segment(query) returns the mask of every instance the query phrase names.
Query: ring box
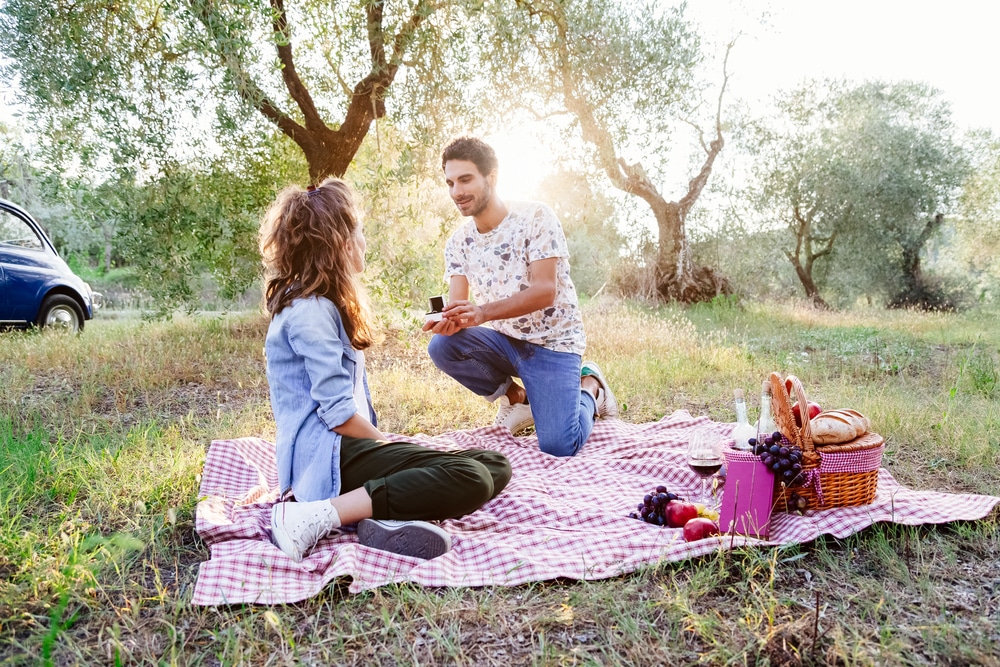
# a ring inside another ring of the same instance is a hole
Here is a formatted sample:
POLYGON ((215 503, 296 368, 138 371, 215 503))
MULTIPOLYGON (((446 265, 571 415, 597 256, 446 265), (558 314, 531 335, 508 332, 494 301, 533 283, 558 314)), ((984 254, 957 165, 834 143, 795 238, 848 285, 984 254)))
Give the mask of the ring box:
POLYGON ((445 304, 445 296, 436 296, 430 297, 429 301, 430 311, 425 316, 425 322, 437 322, 443 319, 443 311, 445 304))

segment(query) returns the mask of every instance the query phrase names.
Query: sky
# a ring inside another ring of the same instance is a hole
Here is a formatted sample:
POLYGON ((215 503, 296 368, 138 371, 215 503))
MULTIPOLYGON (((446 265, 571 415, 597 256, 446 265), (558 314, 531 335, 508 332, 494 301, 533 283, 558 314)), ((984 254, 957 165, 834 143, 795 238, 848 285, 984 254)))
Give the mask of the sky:
MULTIPOLYGON (((709 48, 721 55, 725 43, 739 35, 729 61, 731 97, 743 100, 751 110, 766 108, 767 100, 778 90, 791 88, 806 78, 913 80, 927 83, 941 90, 945 99, 952 103, 953 119, 960 128, 987 127, 1000 133, 1000 48, 995 34, 1000 23, 1000 3, 993 0, 951 0, 944 2, 912 0, 689 0, 687 16, 698 23, 709 48)), ((526 196, 552 166, 539 156, 538 139, 528 127, 494 138, 502 167, 502 194, 516 198, 526 196)), ((0 81, 0 122, 10 120, 12 91, 0 81)))
POLYGON ((793 86, 806 77, 843 77, 855 80, 874 79, 923 81, 939 89, 952 104, 955 123, 964 127, 989 127, 1000 131, 1000 77, 996 69, 1000 59, 996 33, 1000 23, 1000 4, 989 0, 951 0, 947 2, 930 2, 926 0, 841 0, 834 2, 815 0, 694 0, 689 3, 687 15, 704 25, 704 34, 723 42, 742 31, 730 59, 734 93, 752 102, 764 99, 776 90, 793 86))
MULTIPOLYGON (((953 120, 960 129, 990 128, 1000 134, 1000 46, 996 34, 1000 26, 1000 3, 993 0, 952 0, 945 2, 882 0, 689 0, 686 16, 698 23, 707 47, 721 56, 726 43, 737 37, 728 65, 731 76, 727 97, 741 99, 752 112, 768 108, 768 100, 779 90, 792 88, 807 78, 844 78, 860 82, 869 79, 921 81, 939 89, 952 106, 953 120)), ((501 166, 501 193, 512 198, 529 197, 536 181, 553 167, 538 159, 537 139, 527 127, 496 138, 501 166)))

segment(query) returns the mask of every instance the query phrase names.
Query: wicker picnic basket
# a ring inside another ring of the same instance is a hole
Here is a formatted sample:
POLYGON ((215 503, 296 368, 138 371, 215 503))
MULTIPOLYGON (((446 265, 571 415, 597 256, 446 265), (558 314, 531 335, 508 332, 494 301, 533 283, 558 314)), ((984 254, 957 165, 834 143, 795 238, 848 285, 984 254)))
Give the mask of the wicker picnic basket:
POLYGON ((813 442, 805 392, 801 382, 795 375, 789 375, 783 380, 779 373, 772 373, 769 379, 772 390, 772 410, 778 429, 785 439, 802 450, 802 472, 797 486, 787 486, 782 482, 775 482, 775 508, 780 511, 788 508, 789 498, 793 493, 806 500, 806 509, 823 509, 870 504, 876 495, 880 467, 885 446, 884 439, 876 433, 868 432, 848 442, 834 445, 816 446, 813 442), (800 427, 796 422, 792 410, 793 401, 798 401, 804 421, 800 427))

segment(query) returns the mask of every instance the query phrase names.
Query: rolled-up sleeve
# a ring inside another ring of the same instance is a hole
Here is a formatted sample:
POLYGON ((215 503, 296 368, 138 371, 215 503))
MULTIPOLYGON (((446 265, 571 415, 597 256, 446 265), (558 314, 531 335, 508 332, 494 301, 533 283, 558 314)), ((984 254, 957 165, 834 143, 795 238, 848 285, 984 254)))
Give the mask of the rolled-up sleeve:
POLYGON ((354 396, 352 373, 356 358, 354 350, 345 345, 338 335, 337 313, 331 304, 312 300, 309 308, 298 309, 291 314, 294 321, 289 322, 289 343, 295 353, 301 357, 311 386, 310 395, 318 404, 317 415, 330 430, 343 424, 358 411, 354 396))

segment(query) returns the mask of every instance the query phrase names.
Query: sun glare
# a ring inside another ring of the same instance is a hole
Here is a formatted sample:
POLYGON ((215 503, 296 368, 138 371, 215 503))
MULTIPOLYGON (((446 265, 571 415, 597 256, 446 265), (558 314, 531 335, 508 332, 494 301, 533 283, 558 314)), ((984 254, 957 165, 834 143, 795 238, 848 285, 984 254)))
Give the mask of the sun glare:
POLYGON ((519 125, 504 132, 487 135, 483 139, 496 150, 499 163, 498 184, 497 188, 502 199, 514 200, 537 200, 540 183, 547 176, 555 171, 555 162, 554 157, 544 138, 542 128, 529 125, 519 125))

